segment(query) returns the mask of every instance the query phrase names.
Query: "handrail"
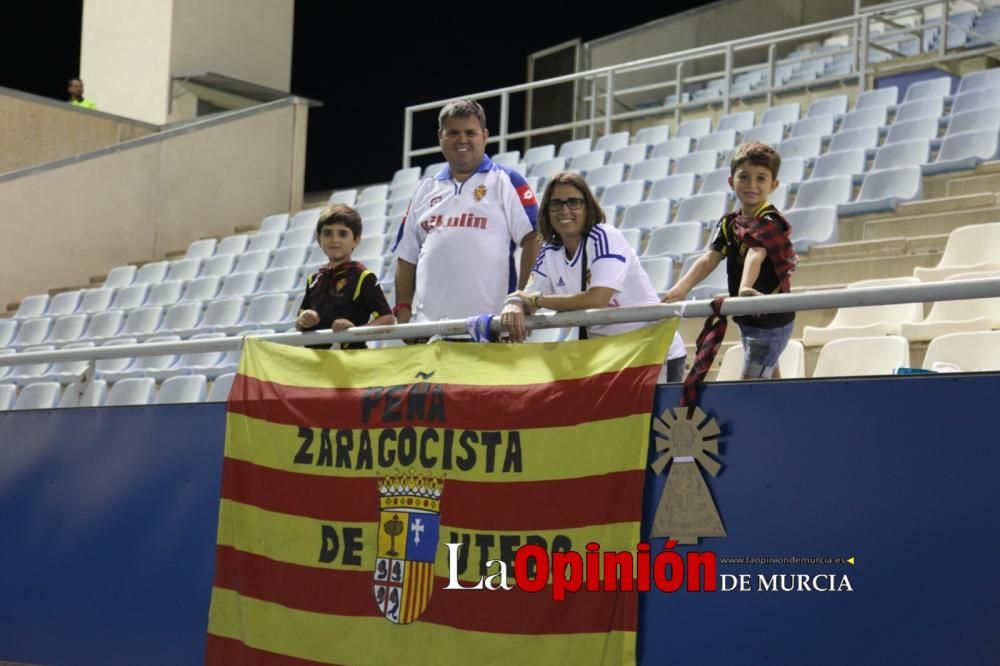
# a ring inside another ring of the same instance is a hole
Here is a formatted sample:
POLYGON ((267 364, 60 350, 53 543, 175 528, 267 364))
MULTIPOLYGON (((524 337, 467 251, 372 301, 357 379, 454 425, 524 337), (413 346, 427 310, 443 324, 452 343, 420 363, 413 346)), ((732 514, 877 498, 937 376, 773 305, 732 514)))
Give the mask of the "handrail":
MULTIPOLYGON (((928 29, 941 28, 941 41, 935 62, 948 58, 945 54, 947 29, 955 25, 948 21, 950 12, 948 0, 902 0, 858 9, 856 15, 790 28, 716 44, 595 68, 538 81, 529 82, 468 94, 478 100, 499 98, 502 109, 509 109, 511 94, 572 82, 603 81, 605 92, 598 92, 596 84, 582 100, 590 105, 590 111, 578 115, 582 119, 551 126, 530 128, 520 132, 511 132, 509 126, 510 112, 502 113, 499 127, 491 133, 490 142, 497 142, 504 150, 508 141, 568 129, 584 128, 609 130, 614 122, 637 117, 673 112, 678 119, 681 110, 721 104, 724 112, 728 112, 730 100, 767 96, 769 100, 777 93, 844 81, 856 82, 863 91, 868 77, 883 63, 867 63, 868 48, 884 49, 882 42, 897 36, 901 42, 928 29), (764 66, 768 68, 766 85, 748 92, 683 102, 680 95, 684 84, 715 78, 725 77, 725 89, 729 90, 735 74, 764 66), (846 53, 852 54, 853 69, 849 73, 823 77, 812 82, 778 83, 774 80, 775 64, 789 65, 846 53), (779 43, 796 41, 840 31, 848 35, 849 43, 842 50, 819 54, 799 54, 787 59, 776 60, 774 46, 779 43), (677 101, 653 107, 610 113, 619 99, 649 90, 673 91, 677 101), (910 27, 890 28, 881 33, 873 33, 867 28, 872 21, 887 23, 881 16, 907 10, 919 10, 920 24, 910 27), (675 67, 677 75, 665 75, 659 83, 628 87, 620 84, 620 76, 665 67, 675 67), (708 57, 724 59, 723 70, 686 76, 681 72, 684 63, 708 57), (767 59, 755 65, 735 66, 735 54, 768 49, 767 59), (922 9, 933 6, 942 6, 942 17, 925 23, 922 9), (611 100, 599 101, 610 94, 611 100)), ((409 167, 413 157, 438 153, 437 145, 414 146, 413 117, 416 113, 438 109, 450 100, 442 99, 407 106, 404 111, 404 142, 402 154, 403 167, 409 167)), ((995 47, 999 42, 964 28, 965 32, 977 38, 987 39, 995 47)), ((923 40, 917 37, 922 53, 923 40)))
MULTIPOLYGON (((726 299, 721 310, 725 316, 747 315, 835 308, 1000 297, 1000 277, 878 287, 841 289, 726 299)), ((104 359, 238 350, 244 344, 244 337, 223 338, 113 346, 42 352, 25 352, 0 356, 0 366, 104 359)), ((680 303, 574 311, 527 317, 527 324, 534 329, 655 321, 671 317, 694 318, 708 317, 712 312, 710 300, 697 300, 680 303)), ((466 335, 466 320, 445 320, 437 322, 358 327, 342 332, 293 332, 258 336, 261 340, 297 346, 320 344, 466 335)), ((495 333, 500 331, 499 321, 495 317, 490 326, 495 333)))

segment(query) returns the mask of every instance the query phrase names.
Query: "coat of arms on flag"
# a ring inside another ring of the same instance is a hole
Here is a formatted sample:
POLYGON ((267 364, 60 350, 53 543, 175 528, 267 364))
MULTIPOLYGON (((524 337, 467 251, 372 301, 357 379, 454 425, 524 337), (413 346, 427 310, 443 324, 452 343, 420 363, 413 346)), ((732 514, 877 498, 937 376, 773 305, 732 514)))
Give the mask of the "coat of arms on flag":
POLYGON ((411 469, 409 474, 392 475, 378 478, 379 505, 378 549, 375 564, 373 587, 376 605, 383 616, 391 622, 398 624, 407 624, 417 619, 426 607, 433 589, 435 555, 437 550, 440 519, 439 513, 444 479, 414 474, 411 469))

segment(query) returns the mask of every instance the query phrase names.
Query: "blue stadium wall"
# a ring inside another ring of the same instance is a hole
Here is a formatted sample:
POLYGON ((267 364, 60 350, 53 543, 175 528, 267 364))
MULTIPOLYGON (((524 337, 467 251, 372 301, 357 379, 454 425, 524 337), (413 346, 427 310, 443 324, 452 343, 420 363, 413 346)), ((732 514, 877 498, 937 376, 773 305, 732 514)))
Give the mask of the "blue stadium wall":
MULTIPOLYGON (((996 664, 1000 658, 1000 572, 997 568, 1000 448, 991 414, 1000 391, 1000 374, 711 385, 701 403, 723 426, 723 473, 708 480, 728 534, 689 548, 714 551, 718 557, 855 557, 854 565, 721 564, 719 575, 746 576, 751 591, 648 593, 641 598, 639 652, 641 664, 743 663, 802 664, 996 664), (842 591, 758 591, 758 575, 833 576, 842 591)), ((224 405, 204 404, 0 413, 0 659, 46 665, 195 664, 202 662, 211 581, 224 426, 224 405)), ((648 524, 665 479, 649 475, 646 504, 648 524)), ((660 389, 654 411, 678 403, 678 389, 660 389)))

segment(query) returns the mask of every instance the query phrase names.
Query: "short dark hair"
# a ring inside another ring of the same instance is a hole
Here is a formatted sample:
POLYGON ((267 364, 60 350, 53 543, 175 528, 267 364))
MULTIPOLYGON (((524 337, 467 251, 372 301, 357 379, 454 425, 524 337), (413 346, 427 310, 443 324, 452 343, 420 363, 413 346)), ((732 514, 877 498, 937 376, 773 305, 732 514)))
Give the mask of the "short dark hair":
POLYGON ((586 236, 594 226, 605 222, 606 218, 604 211, 598 203, 594 195, 583 177, 574 172, 564 171, 556 174, 550 178, 546 186, 540 205, 540 213, 538 217, 538 228, 545 241, 560 244, 562 240, 550 222, 548 205, 552 197, 552 192, 557 185, 566 185, 573 186, 581 192, 585 203, 586 216, 582 235, 586 236))
POLYGON ((320 236, 324 226, 336 224, 340 224, 350 229, 355 239, 361 238, 362 232, 362 219, 359 213, 353 208, 344 204, 332 204, 322 211, 316 225, 316 238, 320 236))
POLYGON ((481 128, 486 130, 486 121, 485 112, 482 106, 474 100, 469 98, 464 98, 451 101, 442 108, 439 114, 439 129, 443 129, 445 120, 454 117, 476 117, 479 121, 481 128))
POLYGON ((736 151, 731 162, 731 177, 744 162, 754 166, 766 167, 771 171, 773 179, 777 179, 781 163, 781 158, 777 151, 769 145, 758 142, 749 142, 741 145, 736 151))

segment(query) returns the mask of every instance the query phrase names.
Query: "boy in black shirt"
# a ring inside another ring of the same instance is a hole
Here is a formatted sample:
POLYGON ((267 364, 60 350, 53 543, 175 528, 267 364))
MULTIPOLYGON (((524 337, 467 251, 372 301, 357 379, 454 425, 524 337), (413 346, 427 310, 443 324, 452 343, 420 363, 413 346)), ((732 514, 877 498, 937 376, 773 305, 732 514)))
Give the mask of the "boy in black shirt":
MULTIPOLYGON (((706 277, 725 259, 730 297, 790 292, 790 276, 798 261, 790 240, 790 226, 780 212, 766 200, 778 185, 777 174, 780 168, 780 155, 771 147, 760 142, 741 145, 732 159, 729 183, 740 203, 740 209, 721 218, 711 246, 667 294, 663 301, 668 302, 683 300, 687 292, 706 277)), ((795 312, 733 317, 740 329, 744 351, 743 378, 779 378, 778 360, 793 331, 795 312)))
MULTIPOLYGON (((301 331, 325 330, 342 331, 355 326, 394 324, 395 320, 375 274, 368 270, 360 263, 351 261, 351 256, 361 239, 362 224, 360 215, 354 209, 342 204, 334 204, 323 211, 317 223, 316 240, 328 258, 329 263, 307 279, 306 291, 296 323, 296 328, 301 331)), ((366 347, 364 342, 342 344, 345 349, 362 349, 366 347)))

